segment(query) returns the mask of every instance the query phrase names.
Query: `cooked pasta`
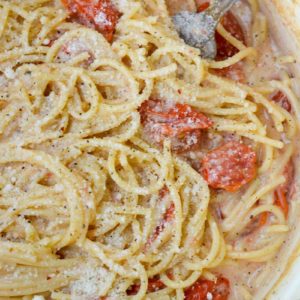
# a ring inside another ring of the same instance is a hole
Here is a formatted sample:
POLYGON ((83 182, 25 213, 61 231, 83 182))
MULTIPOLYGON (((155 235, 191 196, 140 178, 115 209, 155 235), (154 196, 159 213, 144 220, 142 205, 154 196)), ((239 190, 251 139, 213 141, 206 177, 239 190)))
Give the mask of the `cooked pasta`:
MULTIPOLYGON (((0 299, 31 299, 187 299, 207 285, 207 299, 228 299, 253 299, 264 275, 289 233, 289 199, 291 194, 293 159, 300 111, 299 102, 291 87, 289 76, 283 77, 276 68, 277 78, 263 78, 253 74, 260 58, 259 48, 269 43, 266 20, 253 0, 246 6, 252 16, 251 34, 243 41, 222 23, 218 27, 218 35, 236 51, 230 56, 210 61, 202 59, 200 51, 185 44, 174 30, 166 3, 162 0, 119 0, 111 1, 63 0, 0 0, 0 234, 0 299), (240 274, 245 272, 254 274, 245 280, 240 274), (239 77, 242 66, 247 78, 239 77), (214 283, 221 291, 214 291, 214 283)), ((290 57, 277 58, 279 66, 291 61, 290 57)))

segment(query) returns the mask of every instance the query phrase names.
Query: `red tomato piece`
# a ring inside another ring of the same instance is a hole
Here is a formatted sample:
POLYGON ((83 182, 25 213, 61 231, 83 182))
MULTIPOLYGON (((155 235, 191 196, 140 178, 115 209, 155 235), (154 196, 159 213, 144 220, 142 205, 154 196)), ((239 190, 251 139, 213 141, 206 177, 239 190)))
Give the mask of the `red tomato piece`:
POLYGON ((289 210, 289 202, 288 200, 291 195, 292 189, 292 184, 294 180, 294 165, 292 161, 290 161, 286 166, 283 174, 286 179, 286 182, 277 188, 274 193, 274 204, 281 208, 286 218, 287 218, 289 210))
POLYGON ((165 286, 163 282, 159 279, 159 276, 155 276, 157 277, 150 278, 148 281, 148 291, 149 293, 154 292, 155 292, 164 288, 165 286))
MULTIPOLYGON (((221 21, 222 24, 227 31, 237 39, 245 44, 246 44, 245 36, 242 28, 239 22, 235 16, 229 11, 223 17, 221 21)), ((217 32, 216 32, 215 36, 217 47, 217 53, 216 60, 219 61, 225 60, 239 52, 239 50, 232 45, 217 32)), ((241 62, 226 68, 213 70, 215 74, 219 76, 229 78, 236 81, 243 82, 245 81, 245 76, 241 62)), ((205 10, 210 6, 209 1, 203 3, 198 7, 198 11, 201 12, 205 10)))
POLYGON ((271 95, 271 100, 279 105, 284 109, 289 112, 291 112, 292 108, 288 98, 282 91, 276 91, 275 93, 271 95))
POLYGON ((266 224, 268 220, 268 216, 269 216, 268 212, 264 212, 260 214, 259 217, 259 227, 263 227, 265 224, 266 226, 266 224))
POLYGON ((175 207, 173 201, 171 204, 164 214, 162 219, 159 224, 160 225, 157 225, 154 232, 147 242, 146 245, 150 246, 157 238, 160 234, 165 228, 167 223, 170 223, 174 218, 175 207))
POLYGON ((205 2, 201 3, 198 7, 198 12, 202 12, 206 10, 208 7, 209 9, 210 3, 208 0, 207 2, 205 2))
POLYGON ((71 19, 83 25, 96 30, 103 34, 106 39, 112 43, 114 31, 121 14, 120 13, 111 2, 110 0, 62 0, 63 5, 64 5, 70 14, 71 19))
POLYGON ((173 201, 172 203, 165 213, 164 216, 164 222, 167 223, 173 220, 174 216, 175 208, 173 201))
POLYGON ((207 153, 202 162, 202 174, 205 179, 212 188, 221 189, 232 192, 236 191, 242 186, 251 181, 255 177, 257 168, 256 163, 256 153, 251 148, 244 144, 239 142, 230 142, 207 153))
MULTIPOLYGON (((245 44, 246 42, 244 33, 242 28, 239 22, 235 16, 229 10, 223 17, 221 21, 222 24, 227 31, 237 39, 245 44)), ((236 54, 239 50, 232 45, 217 32, 216 33, 216 37, 215 35, 217 46, 217 60, 224 60, 236 54)), ((198 7, 198 11, 201 12, 205 10, 209 7, 210 3, 210 1, 208 1, 203 3, 198 7)))
POLYGON ((169 190, 168 190, 167 186, 164 186, 159 192, 159 198, 162 199, 168 195, 169 194, 169 190))
MULTIPOLYGON (((175 211, 175 207, 173 202, 171 202, 171 203, 164 213, 159 223, 156 227, 153 233, 148 239, 145 246, 145 250, 155 241, 160 234, 165 228, 168 223, 171 223, 174 218, 175 211)), ((165 185, 159 192, 160 201, 164 201, 164 198, 166 201, 166 197, 169 197, 169 191, 167 187, 165 185)))
POLYGON ((136 295, 138 292, 140 288, 140 284, 134 284, 128 288, 126 292, 127 295, 129 296, 136 295))
POLYGON ((275 199, 274 204, 280 208, 282 208, 281 209, 285 216, 287 218, 289 210, 289 204, 287 200, 286 194, 283 188, 281 187, 280 187, 276 189, 274 193, 275 199))
POLYGON ((212 126, 212 121, 202 113, 198 112, 188 105, 158 100, 146 100, 141 106, 139 110, 141 116, 141 120, 144 130, 145 137, 151 142, 155 144, 161 145, 166 138, 171 138, 172 150, 178 152, 182 152, 190 150, 199 145, 202 129, 206 129, 212 126))
POLYGON ((230 284, 228 280, 225 278, 222 277, 218 278, 216 282, 209 280, 204 279, 200 279, 194 283, 191 287, 187 288, 184 292, 185 298, 183 299, 188 300, 205 300, 209 299, 207 294, 210 294, 212 298, 210 299, 215 300, 226 300, 229 298, 230 292, 230 284))
POLYGON ((233 80, 237 82, 244 83, 246 79, 243 67, 243 62, 238 62, 238 63, 222 69, 215 69, 214 68, 213 73, 219 76, 227 78, 233 80))
MULTIPOLYGON (((152 293, 160 290, 164 288, 166 288, 165 287, 164 283, 160 280, 159 276, 154 276, 153 278, 149 278, 148 281, 148 287, 147 291, 148 293, 152 293)), ((138 292, 140 288, 140 285, 138 284, 134 284, 126 291, 127 295, 136 295, 138 292)))
MULTIPOLYGON (((243 30, 239 22, 235 16, 229 11, 223 17, 221 22, 225 29, 233 36, 238 40, 246 44, 245 37, 243 30)), ((232 45, 217 32, 216 32, 217 54, 217 60, 224 60, 234 55, 240 51, 232 45)))

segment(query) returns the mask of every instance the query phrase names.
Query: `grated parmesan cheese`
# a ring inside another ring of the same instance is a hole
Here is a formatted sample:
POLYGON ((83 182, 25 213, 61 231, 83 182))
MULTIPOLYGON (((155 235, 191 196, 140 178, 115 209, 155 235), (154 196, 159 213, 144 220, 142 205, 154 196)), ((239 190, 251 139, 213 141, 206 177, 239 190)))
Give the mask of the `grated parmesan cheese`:
POLYGON ((8 67, 8 69, 7 67, 4 71, 4 76, 5 74, 6 78, 10 79, 14 79, 16 76, 15 71, 14 73, 13 69, 8 67))
POLYGON ((54 186, 54 190, 57 192, 63 192, 64 190, 64 186, 61 184, 57 184, 54 186))
POLYGON ((100 11, 96 16, 95 18, 95 22, 100 25, 105 26, 113 25, 112 24, 107 18, 106 14, 100 11))
POLYGON ((38 295, 34 295, 36 296, 33 296, 32 300, 45 300, 44 296, 38 295))
POLYGON ((47 46, 48 45, 50 44, 50 39, 45 39, 42 44, 47 46))
POLYGON ((83 299, 88 300, 93 300, 105 295, 110 287, 114 278, 114 274, 110 272, 104 268, 98 265, 92 264, 84 269, 81 273, 81 277, 76 281, 71 284, 71 300, 81 300, 83 299))
POLYGON ((13 185, 9 184, 8 184, 3 188, 3 192, 8 192, 12 190, 13 189, 13 185))

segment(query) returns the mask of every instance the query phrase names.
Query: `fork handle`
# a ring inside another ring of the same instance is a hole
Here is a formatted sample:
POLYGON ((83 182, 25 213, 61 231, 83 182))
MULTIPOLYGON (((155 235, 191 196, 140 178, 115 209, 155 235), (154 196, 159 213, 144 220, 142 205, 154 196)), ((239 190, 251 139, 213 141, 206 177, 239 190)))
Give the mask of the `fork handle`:
POLYGON ((233 4, 237 2, 239 0, 213 0, 211 5, 208 10, 209 14, 217 21, 231 8, 233 4))

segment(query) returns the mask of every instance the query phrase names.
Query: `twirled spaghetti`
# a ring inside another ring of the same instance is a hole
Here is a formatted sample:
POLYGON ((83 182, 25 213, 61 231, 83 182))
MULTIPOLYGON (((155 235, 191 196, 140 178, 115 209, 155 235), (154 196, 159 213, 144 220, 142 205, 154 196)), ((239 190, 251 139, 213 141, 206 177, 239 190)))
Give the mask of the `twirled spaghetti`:
POLYGON ((231 56, 213 61, 202 60, 199 50, 185 44, 174 30, 166 3, 162 0, 71 1, 49 0, 0 0, 0 29, 0 233, 0 297, 15 297, 19 299, 132 299, 189 299, 190 295, 203 292, 203 285, 207 286, 207 300, 217 296, 235 299, 249 299, 258 292, 260 282, 289 233, 288 218, 292 205, 287 199, 293 192, 285 183, 292 185, 292 170, 300 108, 286 72, 279 71, 274 78, 259 78, 253 74, 260 57, 259 48, 268 43, 266 21, 253 0, 245 6, 251 13, 251 29, 244 42, 226 28, 226 22, 219 25, 217 34, 236 50, 231 56), (239 175, 238 179, 227 173, 225 163, 239 175), (250 272, 247 280, 242 279, 240 273, 250 272), (247 161, 243 168, 236 156, 247 161), (221 286, 221 291, 215 292, 213 284, 221 286), (247 79, 240 77, 243 66, 247 79))

